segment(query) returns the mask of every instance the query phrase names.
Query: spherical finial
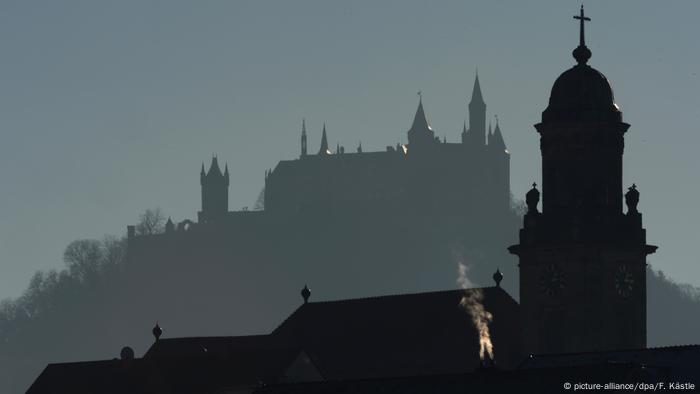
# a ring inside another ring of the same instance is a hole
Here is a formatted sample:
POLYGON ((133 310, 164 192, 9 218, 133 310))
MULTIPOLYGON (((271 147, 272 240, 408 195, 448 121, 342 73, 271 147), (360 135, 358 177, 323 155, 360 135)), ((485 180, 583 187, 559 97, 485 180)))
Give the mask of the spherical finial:
POLYGON ((134 358, 134 353, 133 349, 128 346, 126 346, 121 349, 120 356, 121 360, 133 360, 134 358))
POLYGON ((540 199, 540 193, 537 187, 537 183, 532 183, 532 189, 526 193, 526 202, 528 209, 528 213, 538 213, 537 207, 540 199))
POLYGON ((493 278, 495 282, 497 287, 500 287, 500 284, 503 278, 503 274, 499 271, 501 270, 497 268, 497 271, 493 274, 493 278))
POLYGON ((627 189, 629 190, 625 194, 625 202, 628 208, 628 214, 633 213, 638 213, 637 207, 639 200, 640 193, 637 189, 636 184, 633 183, 633 185, 627 189))
POLYGON ((582 65, 586 64, 589 59, 591 58, 592 54, 590 50, 587 46, 578 46, 573 50, 572 54, 574 58, 577 62, 578 64, 582 65))
POLYGON ((158 341, 163 331, 161 327, 159 326, 158 322, 155 323, 157 324, 153 327, 152 332, 154 336, 156 341, 158 341))
POLYGON ((302 296, 304 300, 304 304, 308 303, 308 299, 310 298, 311 293, 307 286, 305 285, 303 289, 301 291, 301 296, 302 296))

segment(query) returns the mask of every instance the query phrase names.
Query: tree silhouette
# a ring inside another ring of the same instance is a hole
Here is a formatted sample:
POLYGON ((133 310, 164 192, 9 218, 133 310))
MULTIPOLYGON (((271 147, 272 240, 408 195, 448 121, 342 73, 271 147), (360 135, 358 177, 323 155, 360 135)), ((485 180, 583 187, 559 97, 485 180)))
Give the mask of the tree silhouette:
POLYGON ((165 217, 160 208, 155 208, 153 209, 148 209, 143 213, 139 217, 139 221, 136 227, 136 231, 137 235, 149 235, 162 233, 164 230, 165 217))

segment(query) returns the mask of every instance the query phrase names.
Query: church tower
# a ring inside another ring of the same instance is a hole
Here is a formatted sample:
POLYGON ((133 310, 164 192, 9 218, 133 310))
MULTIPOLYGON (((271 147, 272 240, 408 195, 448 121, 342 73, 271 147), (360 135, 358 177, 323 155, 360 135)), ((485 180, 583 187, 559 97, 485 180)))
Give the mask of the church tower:
POLYGON ((202 164, 200 175, 200 180, 202 196, 202 206, 201 210, 198 214, 198 222, 205 223, 213 221, 220 217, 224 216, 228 211, 228 198, 229 172, 226 164, 224 173, 222 173, 218 164, 217 157, 214 155, 208 173, 204 169, 204 164, 202 164))
POLYGON ((541 194, 534 183, 526 198, 528 209, 520 235, 520 243, 508 249, 519 257, 520 291, 524 350, 529 353, 557 353, 640 348, 646 347, 646 257, 657 249, 647 243, 641 215, 637 210, 639 193, 633 184, 625 195, 627 210, 623 213, 622 178, 622 160, 625 133, 629 127, 614 100, 612 88, 603 74, 587 65, 591 52, 585 45, 584 22, 591 19, 584 16, 583 6, 580 15, 573 18, 580 20, 580 44, 572 53, 578 64, 564 72, 553 85, 548 106, 542 113, 542 121, 534 126, 539 134, 542 159, 542 211, 537 210, 541 194))

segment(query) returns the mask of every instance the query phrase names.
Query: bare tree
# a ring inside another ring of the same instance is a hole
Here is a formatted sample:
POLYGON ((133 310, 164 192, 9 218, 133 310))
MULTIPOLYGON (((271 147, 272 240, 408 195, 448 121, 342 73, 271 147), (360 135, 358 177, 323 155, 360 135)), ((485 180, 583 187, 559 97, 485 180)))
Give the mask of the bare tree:
POLYGON ((145 235, 158 234, 163 232, 164 230, 165 217, 160 208, 156 208, 152 209, 148 209, 143 213, 139 217, 139 222, 136 226, 136 231, 137 235, 145 235))
POLYGON ((71 276, 81 281, 93 279, 98 273, 103 256, 103 251, 101 243, 96 240, 78 240, 70 243, 64 252, 63 259, 66 264, 71 276))

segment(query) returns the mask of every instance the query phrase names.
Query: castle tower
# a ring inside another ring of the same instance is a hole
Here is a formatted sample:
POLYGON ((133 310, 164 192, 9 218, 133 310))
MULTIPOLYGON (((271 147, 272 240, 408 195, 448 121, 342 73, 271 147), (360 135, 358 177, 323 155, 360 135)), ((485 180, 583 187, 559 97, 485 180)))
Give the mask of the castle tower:
POLYGON ((483 99, 479 79, 477 74, 475 78, 471 100, 468 106, 469 114, 469 128, 466 134, 465 143, 475 146, 485 146, 486 130, 486 105, 483 99))
POLYGON ((229 172, 226 164, 224 173, 222 173, 218 164, 216 155, 212 160, 208 173, 204 171, 204 164, 202 164, 200 175, 200 180, 202 196, 202 206, 201 210, 198 214, 198 221, 201 223, 211 222, 224 215, 228 212, 228 198, 229 172))
POLYGON ((303 119, 302 122, 301 146, 301 157, 305 157, 307 154, 307 136, 305 124, 305 119, 303 119))
POLYGON ((534 126, 540 135, 542 162, 542 212, 537 211, 540 194, 535 184, 526 197, 528 209, 520 235, 520 243, 508 249, 519 257, 521 306, 524 350, 530 353, 557 353, 639 348, 646 347, 646 256, 656 250, 655 246, 647 245, 640 214, 636 207, 639 195, 635 186, 625 195, 628 207, 626 215, 622 206, 622 159, 625 133, 630 125, 622 122, 622 115, 614 100, 611 86, 602 74, 586 64, 592 53, 585 45, 584 28, 585 17, 581 7, 580 22, 580 45, 572 52, 578 64, 563 73, 554 83, 548 106, 542 114, 542 122, 534 126))
POLYGON ((412 125, 407 134, 409 146, 409 153, 423 150, 424 149, 435 144, 435 135, 433 129, 429 124, 425 115, 422 103, 422 97, 419 92, 419 104, 414 117, 412 125))

